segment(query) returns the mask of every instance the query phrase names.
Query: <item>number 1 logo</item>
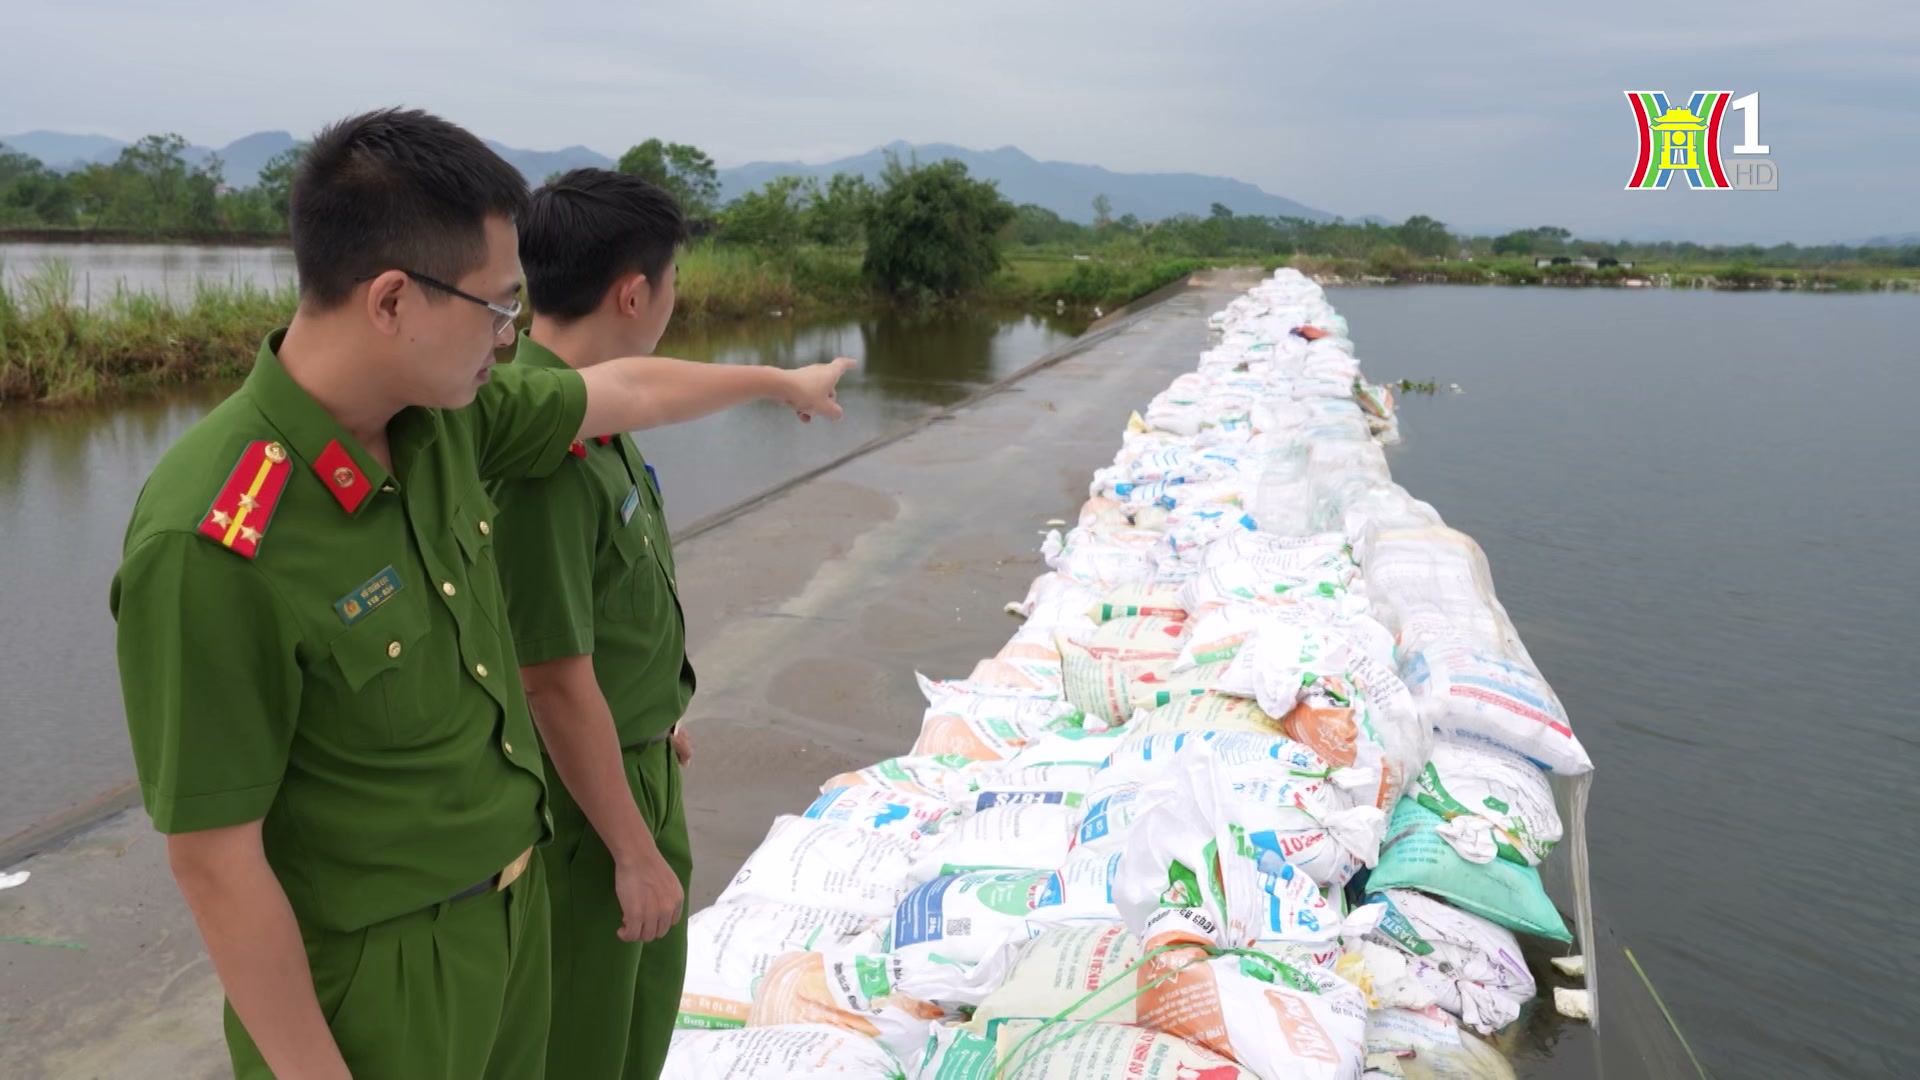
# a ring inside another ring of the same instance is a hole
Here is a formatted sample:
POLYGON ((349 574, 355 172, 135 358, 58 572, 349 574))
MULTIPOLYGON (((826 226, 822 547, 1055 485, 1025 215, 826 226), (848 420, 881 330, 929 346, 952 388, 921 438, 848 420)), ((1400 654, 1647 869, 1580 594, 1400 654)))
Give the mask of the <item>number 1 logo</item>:
POLYGON ((1624 91, 1636 120, 1639 138, 1638 158, 1626 190, 1664 190, 1675 175, 1684 176, 1691 189, 1724 190, 1740 186, 1730 181, 1723 163, 1719 130, 1728 109, 1742 112, 1745 122, 1742 142, 1732 149, 1735 155, 1765 155, 1771 148, 1758 143, 1759 97, 1757 92, 1735 99, 1726 91, 1695 91, 1685 106, 1673 106, 1663 91, 1624 91))

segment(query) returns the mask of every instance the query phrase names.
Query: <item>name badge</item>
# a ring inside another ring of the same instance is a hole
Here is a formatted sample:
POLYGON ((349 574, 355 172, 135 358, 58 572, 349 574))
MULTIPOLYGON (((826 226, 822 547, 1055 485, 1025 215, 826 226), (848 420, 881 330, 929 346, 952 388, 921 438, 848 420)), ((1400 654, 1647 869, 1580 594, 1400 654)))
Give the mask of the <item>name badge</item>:
POLYGON ((637 486, 632 486, 621 507, 620 514, 623 526, 629 523, 639 504, 640 498, 637 486))
POLYGON ((349 626, 385 602, 402 588, 402 582, 394 568, 390 566, 383 569, 356 589, 336 601, 333 606, 343 623, 349 626))

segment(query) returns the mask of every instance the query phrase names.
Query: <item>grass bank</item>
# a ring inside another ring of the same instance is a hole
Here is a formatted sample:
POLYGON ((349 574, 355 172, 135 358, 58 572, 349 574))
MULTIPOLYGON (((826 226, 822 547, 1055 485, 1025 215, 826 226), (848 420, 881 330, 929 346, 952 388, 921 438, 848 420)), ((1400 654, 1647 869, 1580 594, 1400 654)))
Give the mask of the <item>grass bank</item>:
MULTIPOLYGON (((188 301, 172 303, 152 294, 121 291, 84 302, 73 269, 56 263, 29 277, 0 273, 0 405, 81 403, 161 385, 245 375, 264 332, 289 321, 297 303, 293 287, 268 288, 240 283, 203 283, 188 301)), ((688 323, 745 321, 774 314, 853 315, 880 309, 891 302, 866 283, 858 251, 804 248, 773 257, 747 249, 700 244, 680 255, 677 319, 688 323)), ((1076 261, 1067 256, 1014 257, 985 289, 952 302, 990 311, 1066 307, 1110 310, 1205 266, 1201 261, 1076 261)))
POLYGON ((249 369, 263 333, 289 319, 297 300, 291 284, 275 289, 252 286, 209 285, 199 289, 188 303, 170 303, 155 295, 121 290, 88 308, 77 299, 72 269, 56 264, 31 277, 0 282, 0 405, 23 402, 53 404, 79 403, 160 384, 240 376, 249 369))

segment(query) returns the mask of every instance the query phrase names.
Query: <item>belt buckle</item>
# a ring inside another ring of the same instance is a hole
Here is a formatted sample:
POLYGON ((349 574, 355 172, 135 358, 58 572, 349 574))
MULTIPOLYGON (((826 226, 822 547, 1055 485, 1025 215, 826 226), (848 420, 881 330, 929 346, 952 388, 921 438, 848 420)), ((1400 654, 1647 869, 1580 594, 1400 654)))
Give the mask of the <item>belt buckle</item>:
POLYGON ((504 891, 522 876, 530 862, 533 848, 529 847, 518 856, 503 869, 498 876, 496 891, 504 891))

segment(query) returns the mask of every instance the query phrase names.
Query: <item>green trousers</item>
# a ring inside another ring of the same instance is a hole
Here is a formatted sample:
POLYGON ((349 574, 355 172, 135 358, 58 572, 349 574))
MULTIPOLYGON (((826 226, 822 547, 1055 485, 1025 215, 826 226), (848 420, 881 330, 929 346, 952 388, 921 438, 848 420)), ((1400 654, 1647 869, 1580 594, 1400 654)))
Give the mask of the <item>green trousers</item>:
MULTIPOLYGON (((351 933, 302 930, 318 1001, 355 1080, 539 1080, 544 1074, 549 1015, 551 973, 548 895, 541 851, 536 851, 525 873, 509 888, 427 908, 351 933)), ((225 1011, 225 1029, 236 1080, 272 1080, 273 1075, 229 1003, 225 1011)))
MULTIPOLYGON (((612 857, 562 783, 555 781, 549 788, 555 828, 546 882, 553 911, 553 1021, 545 1074, 552 1080, 655 1080, 663 1069, 677 1013, 687 958, 686 915, 665 937, 644 943, 626 943, 616 937, 623 917, 614 888, 612 857)), ((689 889, 692 863, 679 765, 669 742, 663 741, 622 754, 629 787, 663 857, 689 889)))

